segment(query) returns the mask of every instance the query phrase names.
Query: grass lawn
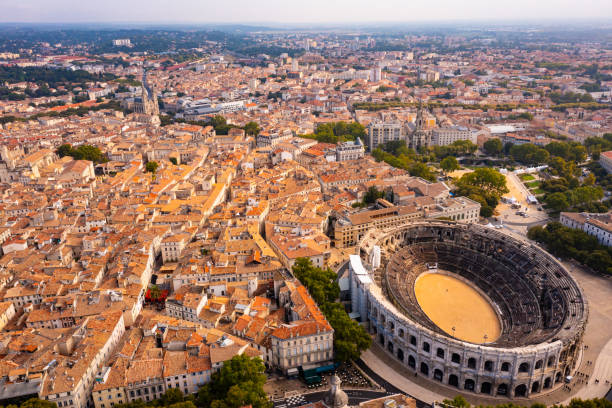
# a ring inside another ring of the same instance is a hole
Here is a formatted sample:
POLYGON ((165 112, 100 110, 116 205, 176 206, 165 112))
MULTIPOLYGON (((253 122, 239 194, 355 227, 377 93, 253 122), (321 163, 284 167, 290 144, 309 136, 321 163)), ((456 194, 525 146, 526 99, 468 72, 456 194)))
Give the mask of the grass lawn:
POLYGON ((532 181, 524 184, 530 189, 539 187, 540 183, 540 181, 532 181))
POLYGON ((535 189, 530 190, 531 193, 535 195, 541 195, 546 193, 547 192, 539 188, 535 188, 535 189))
POLYGON ((521 174, 518 175, 518 176, 522 181, 526 181, 535 180, 535 177, 533 175, 525 173, 521 174))

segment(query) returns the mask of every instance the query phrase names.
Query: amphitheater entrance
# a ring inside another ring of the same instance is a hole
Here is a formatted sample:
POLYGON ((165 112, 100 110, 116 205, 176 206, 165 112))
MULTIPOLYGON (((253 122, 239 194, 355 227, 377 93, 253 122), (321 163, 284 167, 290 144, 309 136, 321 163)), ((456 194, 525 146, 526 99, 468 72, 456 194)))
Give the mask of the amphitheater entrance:
POLYGON ((483 382, 481 385, 481 393, 486 394, 491 394, 492 384, 488 382, 483 382))
POLYGON ((443 379, 443 374, 442 370, 438 369, 435 369, 434 372, 434 379, 438 381, 442 381, 443 379))
POLYGON ((475 381, 472 379, 466 379, 465 383, 464 384, 464 389, 470 391, 474 391, 475 389, 475 381))
POLYGON ((459 385, 459 381, 457 376, 453 374, 452 374, 449 376, 448 383, 450 386, 458 387, 459 385))
POLYGON ((527 392, 527 386, 524 384, 518 385, 520 386, 515 387, 514 394, 517 397, 522 397, 526 396, 527 392))
POLYGON ((427 364, 425 363, 421 363, 420 370, 420 372, 426 376, 429 376, 429 368, 427 364))
POLYGON ((414 286, 415 295, 419 305, 430 320, 446 333, 460 340, 478 344, 493 342, 497 340, 501 333, 501 326, 498 316, 493 307, 481 293, 469 284, 451 274, 434 272, 421 274, 416 280, 414 286))

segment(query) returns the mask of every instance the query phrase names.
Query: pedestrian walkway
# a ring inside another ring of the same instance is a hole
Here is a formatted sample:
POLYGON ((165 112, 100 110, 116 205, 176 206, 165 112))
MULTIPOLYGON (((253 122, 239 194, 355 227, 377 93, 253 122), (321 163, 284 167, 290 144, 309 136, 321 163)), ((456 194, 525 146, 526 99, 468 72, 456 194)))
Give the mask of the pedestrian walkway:
MULTIPOLYGON (((575 395, 573 395, 564 402, 565 404, 569 403, 572 398, 589 399, 596 398, 600 398, 606 394, 611 388, 612 376, 612 339, 609 340, 601 351, 596 361, 592 363, 593 367, 593 372, 590 374, 587 385, 582 387, 575 395)), ((579 376, 574 376, 574 381, 578 381, 582 378, 579 376)))

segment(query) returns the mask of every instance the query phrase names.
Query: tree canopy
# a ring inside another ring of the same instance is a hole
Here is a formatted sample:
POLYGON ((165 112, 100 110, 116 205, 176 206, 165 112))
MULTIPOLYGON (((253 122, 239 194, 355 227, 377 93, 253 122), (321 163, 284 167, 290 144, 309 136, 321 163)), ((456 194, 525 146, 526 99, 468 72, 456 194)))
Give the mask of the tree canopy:
POLYGON ((222 368, 212 375, 211 382, 204 385, 198 392, 196 402, 199 407, 224 408, 238 408, 249 405, 255 408, 270 408, 271 404, 263 388, 267 378, 265 374, 265 366, 261 358, 252 358, 244 354, 235 356, 230 360, 225 362, 222 368))
POLYGON ((293 273, 308 290, 310 294, 317 303, 328 321, 334 330, 334 341, 335 357, 337 361, 344 361, 357 359, 362 351, 367 349, 371 344, 371 338, 363 327, 349 317, 342 304, 336 302, 340 292, 335 273, 329 269, 324 269, 313 266, 309 258, 298 258, 293 267, 293 273))
POLYGON ((64 144, 59 146, 55 153, 60 157, 70 156, 77 160, 88 160, 97 163, 107 162, 108 161, 107 157, 103 154, 99 148, 89 145, 82 145, 75 149, 69 144, 64 144))
POLYGON ((480 215, 484 217, 490 217, 498 204, 501 197, 509 191, 506 185, 506 181, 505 176, 500 173, 496 170, 491 168, 479 168, 472 172, 464 174, 461 178, 455 181, 456 194, 465 196, 481 204, 481 208, 480 215))

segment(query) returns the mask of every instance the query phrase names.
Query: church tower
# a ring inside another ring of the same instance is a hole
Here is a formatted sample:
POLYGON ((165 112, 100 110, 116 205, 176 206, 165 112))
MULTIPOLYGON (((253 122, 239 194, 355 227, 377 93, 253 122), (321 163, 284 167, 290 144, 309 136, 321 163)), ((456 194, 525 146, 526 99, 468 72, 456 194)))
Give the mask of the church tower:
POLYGON ((422 146, 428 147, 430 144, 429 133, 426 129, 425 122, 423 115, 423 107, 422 102, 420 99, 416 117, 415 124, 415 128, 410 140, 409 146, 416 150, 422 146))

